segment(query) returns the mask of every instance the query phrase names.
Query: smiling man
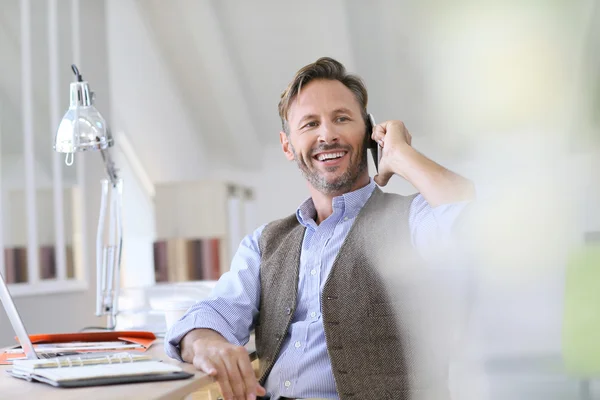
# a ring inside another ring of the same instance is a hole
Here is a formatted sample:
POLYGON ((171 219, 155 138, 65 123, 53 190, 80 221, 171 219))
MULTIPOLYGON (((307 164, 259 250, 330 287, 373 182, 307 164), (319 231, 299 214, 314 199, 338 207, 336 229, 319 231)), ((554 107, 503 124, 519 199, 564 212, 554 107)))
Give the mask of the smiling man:
POLYGON ((263 225, 243 240, 232 262, 231 270, 221 277, 210 299, 199 302, 166 334, 165 349, 171 357, 193 363, 198 369, 215 376, 226 399, 254 399, 258 396, 273 399, 339 398, 344 399, 408 399, 417 392, 427 399, 447 398, 447 365, 424 362, 407 339, 407 327, 398 325, 406 305, 411 303, 409 315, 419 314, 419 294, 406 285, 402 293, 392 292, 387 284, 390 274, 414 280, 425 268, 421 262, 433 243, 447 235, 464 206, 475 195, 471 182, 437 164, 411 147, 411 136, 401 121, 386 121, 367 131, 367 91, 360 78, 346 73, 342 64, 330 58, 322 58, 299 71, 282 95, 279 108, 283 131, 279 133, 282 149, 288 160, 295 161, 306 180, 311 196, 289 217, 263 225), (385 186, 393 175, 400 175, 418 189, 418 194, 407 196, 383 193, 376 185, 385 186), (383 147, 378 174, 372 181, 367 170, 367 146, 371 137, 383 147), (260 363, 260 377, 256 378, 244 346, 254 328, 256 335, 256 345, 260 363), (420 375, 415 372, 425 364, 428 372, 420 375))

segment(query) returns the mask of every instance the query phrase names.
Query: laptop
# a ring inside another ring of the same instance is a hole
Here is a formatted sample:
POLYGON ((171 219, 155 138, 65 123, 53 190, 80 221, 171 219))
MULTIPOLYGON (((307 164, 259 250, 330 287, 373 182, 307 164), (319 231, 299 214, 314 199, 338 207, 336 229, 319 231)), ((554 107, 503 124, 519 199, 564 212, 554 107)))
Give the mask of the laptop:
MULTIPOLYGON (((59 363, 58 368, 45 368, 49 371, 62 369, 63 373, 52 372, 48 375, 43 373, 44 368, 37 369, 33 368, 33 372, 28 371, 26 366, 18 370, 18 366, 6 371, 12 376, 21 379, 46 383, 58 387, 83 387, 144 382, 178 380, 191 378, 195 374, 188 373, 176 366, 162 363, 155 360, 132 364, 119 358, 119 362, 112 367, 110 359, 108 361, 109 369, 104 371, 98 368, 86 370, 87 374, 80 371, 75 371, 71 374, 59 363), (160 368, 156 369, 157 364, 160 368), (165 373, 165 364, 167 369, 165 373)), ((0 272, 0 299, 28 360, 33 360, 45 358, 54 358, 58 360, 66 358, 71 354, 77 354, 77 360, 82 363, 82 359, 90 358, 97 359, 101 356, 112 354, 99 352, 84 354, 67 352, 61 353, 50 353, 36 352, 32 344, 2 275, 0 272)), ((104 364, 94 365, 101 368, 104 364)), ((102 361, 106 365, 106 360, 102 361)))
POLYGON ((0 299, 5 311, 18 338, 21 346, 23 349, 27 359, 53 358, 59 356, 65 356, 69 354, 75 354, 73 353, 48 353, 44 352, 37 353, 34 348, 12 298, 1 273, 0 274, 0 299))

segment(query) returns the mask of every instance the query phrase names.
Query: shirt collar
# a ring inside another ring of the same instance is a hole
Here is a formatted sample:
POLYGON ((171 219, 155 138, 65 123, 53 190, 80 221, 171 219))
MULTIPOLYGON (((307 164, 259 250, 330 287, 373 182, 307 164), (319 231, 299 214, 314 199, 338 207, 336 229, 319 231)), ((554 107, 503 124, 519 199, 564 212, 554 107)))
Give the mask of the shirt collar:
MULTIPOLYGON (((349 218, 354 218, 360 211, 367 202, 376 186, 375 182, 371 178, 367 185, 357 190, 332 198, 332 205, 335 214, 337 210, 340 210, 342 215, 349 218)), ((316 216, 316 210, 312 198, 308 197, 297 209, 296 214, 298 221, 304 226, 308 226, 311 221, 314 223, 316 216)))

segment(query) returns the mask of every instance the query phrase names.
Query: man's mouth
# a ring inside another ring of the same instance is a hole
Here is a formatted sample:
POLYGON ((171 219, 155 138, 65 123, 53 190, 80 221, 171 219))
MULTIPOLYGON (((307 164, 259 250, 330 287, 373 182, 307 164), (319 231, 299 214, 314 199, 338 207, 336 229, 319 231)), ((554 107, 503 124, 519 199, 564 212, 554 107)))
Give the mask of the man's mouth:
POLYGON ((346 152, 348 151, 336 151, 334 152, 328 152, 320 153, 314 156, 313 158, 321 162, 331 162, 335 160, 337 160, 341 158, 348 153, 346 152))

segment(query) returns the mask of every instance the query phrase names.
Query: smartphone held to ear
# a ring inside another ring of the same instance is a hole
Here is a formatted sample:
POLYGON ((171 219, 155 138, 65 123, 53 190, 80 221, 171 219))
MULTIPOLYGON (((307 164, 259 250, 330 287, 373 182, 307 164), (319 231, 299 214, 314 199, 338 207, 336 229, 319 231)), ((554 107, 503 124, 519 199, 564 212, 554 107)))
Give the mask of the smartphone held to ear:
POLYGON ((382 147, 375 141, 371 138, 375 124, 376 126, 375 120, 372 114, 367 114, 367 123, 366 121, 367 128, 366 133, 369 137, 369 143, 368 147, 370 150, 372 155, 376 170, 378 173, 378 168, 382 155, 382 147))

